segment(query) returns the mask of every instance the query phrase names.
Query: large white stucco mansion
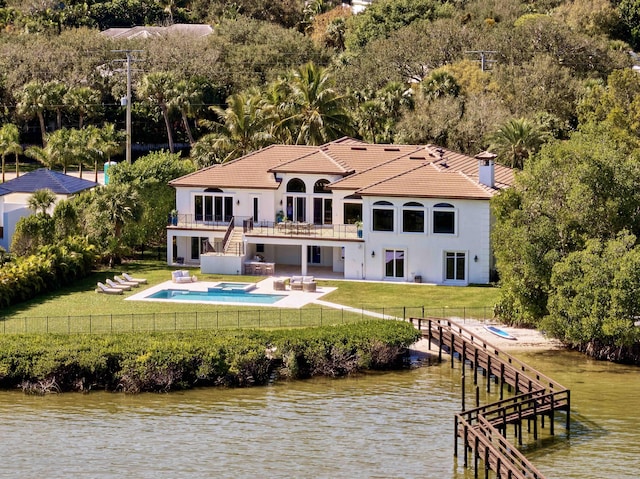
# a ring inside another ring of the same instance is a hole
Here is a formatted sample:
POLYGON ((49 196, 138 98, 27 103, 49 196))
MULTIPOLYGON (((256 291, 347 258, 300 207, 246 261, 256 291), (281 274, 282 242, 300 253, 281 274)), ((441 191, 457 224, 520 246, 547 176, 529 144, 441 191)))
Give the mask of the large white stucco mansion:
POLYGON ((411 281, 457 285, 489 282, 493 261, 490 234, 492 222, 489 199, 513 183, 513 170, 494 164, 494 155, 484 152, 474 158, 432 145, 378 145, 345 138, 320 146, 273 145, 227 163, 209 167, 170 182, 176 190, 176 212, 167 228, 168 264, 199 265, 203 273, 241 274, 254 257, 259 256, 267 263, 275 263, 275 275, 279 266, 296 267, 304 275, 310 266, 326 267, 348 279, 411 281))

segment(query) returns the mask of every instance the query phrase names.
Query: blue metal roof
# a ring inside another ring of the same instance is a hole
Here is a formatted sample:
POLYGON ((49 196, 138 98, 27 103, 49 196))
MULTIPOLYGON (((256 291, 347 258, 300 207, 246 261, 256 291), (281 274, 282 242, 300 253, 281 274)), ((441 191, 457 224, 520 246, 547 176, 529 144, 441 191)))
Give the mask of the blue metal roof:
POLYGON ((48 189, 59 195, 71 195, 98 186, 97 183, 59 172, 43 168, 26 173, 17 178, 8 181, 0 185, 0 196, 10 193, 31 193, 43 189, 48 189))

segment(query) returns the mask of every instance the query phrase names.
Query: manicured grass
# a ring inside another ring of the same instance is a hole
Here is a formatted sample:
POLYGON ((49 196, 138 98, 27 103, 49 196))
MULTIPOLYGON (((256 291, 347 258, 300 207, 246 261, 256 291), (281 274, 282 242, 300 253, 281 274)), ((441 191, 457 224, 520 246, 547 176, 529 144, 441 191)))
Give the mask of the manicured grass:
MULTIPOLYGON (((168 281, 174 269, 159 261, 138 261, 110 270, 100 271, 72 286, 5 309, 0 317, 0 332, 50 332, 67 333, 135 331, 178 329, 219 329, 243 327, 271 328, 346 323, 364 319, 365 315, 312 305, 296 310, 255 306, 240 307, 235 305, 177 304, 125 301, 124 299, 141 289, 137 288, 122 295, 95 294, 96 283, 126 271, 137 277, 145 277, 149 281, 142 288, 168 281)), ((327 301, 396 317, 425 316, 491 317, 492 305, 497 301, 498 289, 490 287, 449 287, 411 284, 335 281, 320 281, 320 285, 338 287, 336 291, 321 298, 327 301)), ((263 278, 252 276, 224 275, 202 275, 199 270, 193 270, 201 281, 228 281, 257 282, 263 278)))
POLYGON ((456 308, 481 308, 491 306, 498 301, 499 289, 494 287, 484 286, 455 287, 418 284, 406 284, 336 281, 329 281, 321 283, 339 288, 322 299, 359 308, 403 307, 401 306, 413 307, 424 306, 429 309, 456 308))

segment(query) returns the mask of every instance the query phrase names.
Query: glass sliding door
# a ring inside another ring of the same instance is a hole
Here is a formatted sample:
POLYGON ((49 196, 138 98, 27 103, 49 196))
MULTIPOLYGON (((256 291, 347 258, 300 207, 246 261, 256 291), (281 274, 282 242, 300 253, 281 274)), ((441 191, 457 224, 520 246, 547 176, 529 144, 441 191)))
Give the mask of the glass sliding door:
POLYGON ((385 264, 385 277, 397 279, 398 278, 405 278, 405 250, 386 249, 384 250, 385 264))

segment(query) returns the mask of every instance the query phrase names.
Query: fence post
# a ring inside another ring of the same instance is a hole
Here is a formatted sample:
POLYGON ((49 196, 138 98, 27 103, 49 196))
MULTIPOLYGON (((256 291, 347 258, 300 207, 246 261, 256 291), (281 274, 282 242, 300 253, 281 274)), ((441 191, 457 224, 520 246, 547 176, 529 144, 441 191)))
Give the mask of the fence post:
POLYGON ((216 329, 219 329, 219 310, 216 310, 216 329))
POLYGON ((110 332, 113 333, 113 314, 110 314, 110 332))
POLYGON ((92 317, 93 316, 89 315, 89 333, 93 332, 92 331, 92 317))
POLYGON ((323 309, 321 306, 320 311, 320 326, 322 326, 323 322, 323 309))
POLYGON ((196 310, 195 317, 195 329, 198 330, 198 313, 196 310))

